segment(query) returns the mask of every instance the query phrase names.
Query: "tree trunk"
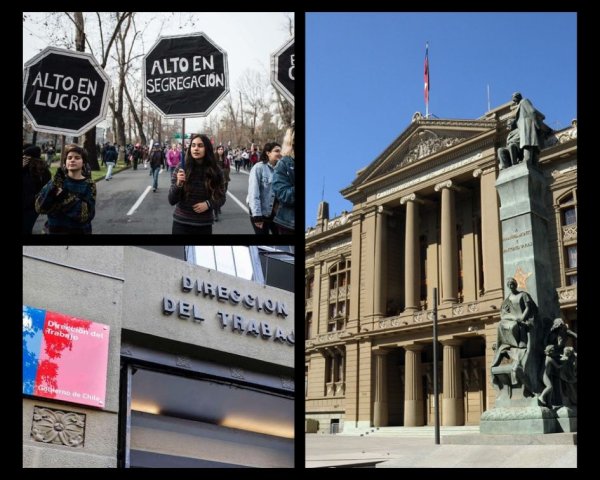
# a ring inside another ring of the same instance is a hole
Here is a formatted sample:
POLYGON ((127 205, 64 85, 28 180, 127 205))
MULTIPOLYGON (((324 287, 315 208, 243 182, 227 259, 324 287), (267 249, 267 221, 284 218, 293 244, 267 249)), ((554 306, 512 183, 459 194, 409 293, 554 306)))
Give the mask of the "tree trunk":
POLYGON ((282 119, 284 123, 286 129, 291 127, 292 123, 294 119, 294 108, 291 103, 288 102, 280 93, 276 91, 278 102, 279 111, 282 119))
MULTIPOLYGON (((95 171, 101 170, 98 160, 98 154, 96 146, 96 127, 94 127, 84 133, 84 142, 83 147, 86 151, 88 155, 88 162, 91 169, 95 171)), ((85 52, 85 34, 84 21, 82 12, 74 12, 74 17, 76 29, 76 36, 75 40, 76 46, 76 51, 85 52)), ((75 136, 74 143, 78 143, 79 139, 75 136)))

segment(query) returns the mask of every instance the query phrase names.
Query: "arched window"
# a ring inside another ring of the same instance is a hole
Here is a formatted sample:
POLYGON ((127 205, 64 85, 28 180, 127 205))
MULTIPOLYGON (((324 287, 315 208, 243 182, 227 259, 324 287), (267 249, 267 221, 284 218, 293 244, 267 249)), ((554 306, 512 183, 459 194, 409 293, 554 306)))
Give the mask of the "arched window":
POLYGON ((564 284, 568 286, 577 284, 577 189, 572 190, 558 199, 558 209, 560 229, 559 236, 562 246, 562 269, 564 273, 563 278, 564 284))
POLYGON ((328 299, 329 303, 328 320, 328 332, 344 330, 349 315, 350 299, 350 283, 351 261, 343 258, 329 269, 329 294, 328 299))
POLYGON ((312 312, 308 311, 305 318, 306 319, 305 330, 305 339, 307 340, 311 338, 312 338, 312 312))
POLYGON ((313 297, 314 281, 314 270, 311 268, 306 270, 305 275, 305 299, 309 299, 313 297))

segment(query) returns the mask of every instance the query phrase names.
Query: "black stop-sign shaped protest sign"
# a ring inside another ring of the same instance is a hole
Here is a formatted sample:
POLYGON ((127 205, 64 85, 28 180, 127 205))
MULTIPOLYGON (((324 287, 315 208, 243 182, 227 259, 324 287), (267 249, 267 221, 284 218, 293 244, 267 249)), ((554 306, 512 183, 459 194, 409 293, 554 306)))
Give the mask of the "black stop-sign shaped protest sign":
POLYGON ((23 105, 25 115, 32 122, 34 129, 41 132, 79 136, 103 120, 107 112, 110 80, 91 54, 52 47, 48 47, 26 63, 24 68, 23 105))
POLYGON ((215 106, 229 91, 227 54, 207 36, 203 32, 192 35, 161 37, 144 58, 143 78, 145 98, 159 110, 166 118, 179 118, 208 115, 215 106))
POLYGON ((294 38, 292 38, 287 42, 278 50, 272 54, 271 63, 271 82, 276 89, 294 106, 295 63, 294 42, 294 38))

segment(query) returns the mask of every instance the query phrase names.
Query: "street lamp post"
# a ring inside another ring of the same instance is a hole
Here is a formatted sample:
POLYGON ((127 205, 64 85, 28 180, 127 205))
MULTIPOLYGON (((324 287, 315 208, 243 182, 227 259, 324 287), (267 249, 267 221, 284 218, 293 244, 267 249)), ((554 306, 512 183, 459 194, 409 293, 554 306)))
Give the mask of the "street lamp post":
POLYGON ((434 403, 435 431, 435 444, 440 445, 440 432, 439 409, 438 383, 437 372, 437 344, 438 340, 437 323, 437 288, 433 287, 433 292, 433 381, 434 403))

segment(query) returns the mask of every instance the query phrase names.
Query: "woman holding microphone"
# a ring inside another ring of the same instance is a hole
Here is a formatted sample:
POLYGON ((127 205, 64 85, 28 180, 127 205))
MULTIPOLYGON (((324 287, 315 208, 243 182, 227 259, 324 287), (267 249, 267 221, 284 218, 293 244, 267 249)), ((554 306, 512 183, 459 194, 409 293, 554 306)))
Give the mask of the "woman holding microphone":
POLYGON ((217 166, 212 145, 209 138, 205 135, 193 134, 187 151, 185 155, 185 161, 176 168, 172 176, 168 198, 170 205, 176 205, 173 215, 172 234, 211 234, 214 221, 214 211, 221 207, 225 202, 225 187, 223 173, 217 166))

